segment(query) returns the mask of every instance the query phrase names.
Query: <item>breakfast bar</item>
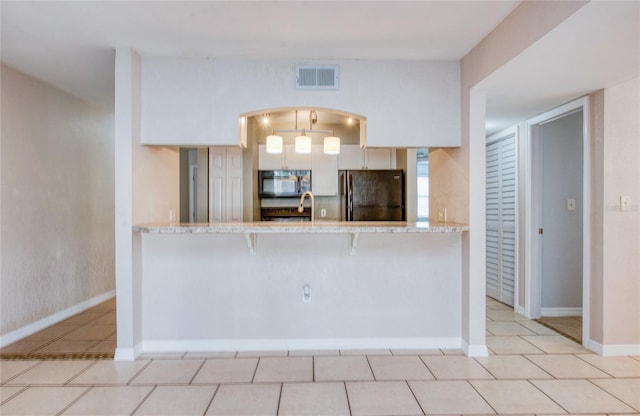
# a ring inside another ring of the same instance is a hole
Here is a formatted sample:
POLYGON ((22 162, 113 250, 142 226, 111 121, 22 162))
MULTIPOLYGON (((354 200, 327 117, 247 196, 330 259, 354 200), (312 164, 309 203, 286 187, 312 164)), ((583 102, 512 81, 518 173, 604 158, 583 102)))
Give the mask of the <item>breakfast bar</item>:
POLYGON ((135 273, 133 307, 139 323, 139 339, 135 355, 142 352, 256 350, 272 350, 406 348, 461 348, 461 264, 451 259, 461 258, 462 236, 468 229, 466 225, 393 222, 317 222, 312 223, 271 223, 267 222, 139 225, 134 227, 134 245, 138 245, 139 267, 135 273))

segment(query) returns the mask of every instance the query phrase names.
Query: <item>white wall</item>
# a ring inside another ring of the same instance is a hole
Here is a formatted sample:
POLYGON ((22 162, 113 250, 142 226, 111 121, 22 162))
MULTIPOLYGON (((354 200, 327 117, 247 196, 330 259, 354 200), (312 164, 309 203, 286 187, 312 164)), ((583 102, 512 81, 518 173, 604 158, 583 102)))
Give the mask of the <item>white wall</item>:
POLYGON ((460 348, 461 264, 452 260, 460 255, 461 237, 459 233, 361 233, 354 256, 349 254, 349 235, 345 233, 280 234, 262 233, 257 235, 256 255, 250 256, 243 234, 164 234, 142 233, 142 292, 141 296, 143 351, 180 351, 344 348, 460 348), (310 303, 303 302, 303 288, 310 285, 310 303), (297 254, 290 256, 287 247, 297 254))
POLYGON ((304 91, 295 89, 295 61, 276 60, 270 61, 234 61, 159 57, 146 55, 142 59, 142 141, 147 144, 215 145, 238 145, 238 116, 243 113, 278 107, 312 107, 336 109, 367 117, 367 146, 409 147, 456 146, 460 145, 460 94, 458 62, 395 61, 339 61, 340 71, 340 89, 336 91, 304 91))
POLYGON ((113 291, 115 287, 114 268, 114 178, 113 113, 92 107, 80 100, 13 69, 2 65, 1 184, 1 235, 2 243, 1 272, 0 333, 4 336, 67 309, 113 291))

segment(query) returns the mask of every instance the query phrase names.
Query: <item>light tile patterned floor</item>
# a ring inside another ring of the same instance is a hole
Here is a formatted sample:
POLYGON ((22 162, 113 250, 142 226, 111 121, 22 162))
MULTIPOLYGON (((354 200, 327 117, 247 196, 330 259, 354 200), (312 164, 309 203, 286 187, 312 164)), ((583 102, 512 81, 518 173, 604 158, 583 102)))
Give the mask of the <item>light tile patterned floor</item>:
POLYGON ((19 359, 45 359, 53 357, 68 358, 113 358, 116 345, 116 304, 115 299, 111 299, 83 312, 42 330, 26 338, 0 349, 0 358, 19 359))
MULTIPOLYGON (((0 415, 182 415, 296 415, 488 415, 492 414, 543 415, 583 414, 596 415, 640 415, 640 357, 600 357, 538 324, 515 314, 503 305, 488 298, 487 339, 490 357, 469 358, 454 350, 279 351, 275 352, 149 354, 134 362, 116 362, 109 360, 21 361, 6 360, 0 362, 0 415)), ((54 329, 49 333, 60 336, 54 329)))

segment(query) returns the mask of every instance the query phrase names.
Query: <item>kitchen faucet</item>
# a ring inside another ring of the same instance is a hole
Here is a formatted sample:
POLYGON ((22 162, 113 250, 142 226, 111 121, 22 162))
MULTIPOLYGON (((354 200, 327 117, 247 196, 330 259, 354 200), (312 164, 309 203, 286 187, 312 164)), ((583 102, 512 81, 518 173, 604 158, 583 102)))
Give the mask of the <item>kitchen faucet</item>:
POLYGON ((314 220, 314 205, 315 205, 313 192, 307 191, 302 194, 299 205, 298 210, 299 214, 304 212, 304 201, 307 196, 309 196, 311 200, 311 221, 313 224, 314 220))

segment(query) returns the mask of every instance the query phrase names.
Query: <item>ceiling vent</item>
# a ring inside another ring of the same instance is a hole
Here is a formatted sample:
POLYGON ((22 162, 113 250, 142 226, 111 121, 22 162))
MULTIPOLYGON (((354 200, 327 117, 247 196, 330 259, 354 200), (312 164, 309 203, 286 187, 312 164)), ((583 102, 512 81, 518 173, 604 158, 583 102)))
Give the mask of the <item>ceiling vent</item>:
POLYGON ((319 90, 338 90, 339 70, 338 65, 296 65, 296 89, 319 90))

